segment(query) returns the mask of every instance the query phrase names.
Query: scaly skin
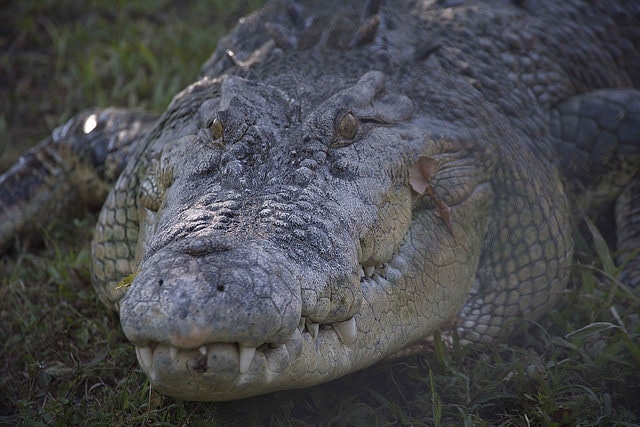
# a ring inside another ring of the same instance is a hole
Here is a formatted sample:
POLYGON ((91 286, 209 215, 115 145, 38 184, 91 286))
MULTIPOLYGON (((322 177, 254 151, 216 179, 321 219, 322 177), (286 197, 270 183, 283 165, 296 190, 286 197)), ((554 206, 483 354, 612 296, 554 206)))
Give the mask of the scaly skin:
POLYGON ((36 229, 59 215, 67 213, 81 205, 100 206, 124 167, 130 155, 135 149, 140 137, 147 131, 155 119, 151 114, 120 109, 109 108, 104 110, 86 110, 53 131, 49 138, 22 154, 18 162, 0 177, 0 253, 9 247, 14 235, 36 229))
MULTIPOLYGON (((513 2, 442 5, 438 2, 370 2, 365 7, 345 0, 319 3, 274 2, 239 23, 203 67, 201 78, 176 96, 165 114, 132 140, 128 163, 103 206, 93 243, 93 282, 104 303, 119 310, 123 331, 136 347, 139 362, 156 390, 179 398, 195 400, 230 400, 281 389, 304 387, 337 378, 388 357, 422 350, 436 330, 475 344, 506 338, 529 320, 540 318, 559 297, 568 280, 573 248, 571 230, 577 217, 617 205, 618 243, 624 259, 639 246, 640 95, 638 69, 637 8, 630 2, 602 7, 575 2, 513 2)), ((632 258, 624 273, 632 286, 639 282, 638 261, 632 258)))

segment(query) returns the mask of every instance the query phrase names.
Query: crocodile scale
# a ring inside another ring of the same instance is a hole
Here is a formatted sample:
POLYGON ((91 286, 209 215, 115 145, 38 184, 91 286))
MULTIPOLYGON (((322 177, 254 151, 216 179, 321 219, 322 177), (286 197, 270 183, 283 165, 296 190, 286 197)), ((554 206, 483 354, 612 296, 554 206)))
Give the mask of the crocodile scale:
POLYGON ((391 357, 425 350, 434 332, 463 343, 480 344, 508 338, 545 314, 564 293, 573 260, 573 230, 586 215, 608 225, 623 270, 620 280, 637 291, 640 275, 640 107, 640 8, 635 1, 470 1, 273 1, 238 24, 219 44, 194 83, 176 95, 162 116, 120 109, 97 109, 79 113, 0 176, 0 250, 8 250, 17 236, 36 232, 48 218, 80 203, 103 203, 92 245, 92 281, 103 303, 119 312, 122 327, 154 389, 177 398, 195 400, 228 400, 326 382, 391 357))

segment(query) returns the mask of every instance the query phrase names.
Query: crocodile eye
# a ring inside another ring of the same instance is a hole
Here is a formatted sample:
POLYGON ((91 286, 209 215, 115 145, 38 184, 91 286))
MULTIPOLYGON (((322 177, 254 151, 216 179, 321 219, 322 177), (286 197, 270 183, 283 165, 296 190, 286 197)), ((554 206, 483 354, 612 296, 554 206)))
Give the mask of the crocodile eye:
POLYGON ((346 113, 340 120, 338 124, 337 130, 339 134, 342 138, 349 139, 353 139, 357 132, 359 123, 357 118, 351 113, 346 113))
POLYGON ((223 132, 224 128, 222 122, 216 117, 213 121, 210 126, 211 131, 214 139, 219 139, 223 136, 223 132))

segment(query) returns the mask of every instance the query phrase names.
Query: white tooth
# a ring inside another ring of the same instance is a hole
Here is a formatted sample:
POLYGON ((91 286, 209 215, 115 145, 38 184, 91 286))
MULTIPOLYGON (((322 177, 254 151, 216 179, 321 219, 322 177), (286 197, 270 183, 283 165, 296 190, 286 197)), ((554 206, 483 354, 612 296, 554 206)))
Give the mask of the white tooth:
POLYGON ((365 272, 361 264, 359 267, 359 275, 361 279, 365 277, 365 272))
POLYGON ((371 265, 373 266, 370 266, 364 267, 364 272, 366 277, 371 277, 373 274, 375 270, 375 266, 371 265))
POLYGON ((207 352, 207 347, 203 345, 204 346, 199 347, 199 351, 202 356, 206 356, 207 352))
POLYGON ((355 318, 351 318, 351 319, 343 322, 335 323, 334 326, 338 336, 344 345, 351 345, 356 340, 357 336, 357 328, 355 318))
POLYGON ((373 280, 380 286, 384 287, 387 283, 387 281, 382 277, 378 275, 377 275, 373 277, 373 280))
POLYGON ((305 317, 301 317, 299 321, 298 328, 300 332, 303 332, 306 320, 305 317))
POLYGON ((402 276, 402 273, 398 269, 391 267, 387 265, 385 268, 385 277, 390 281, 395 281, 399 280, 402 276))
POLYGON ((310 334, 314 340, 317 336, 319 331, 319 324, 314 322, 307 319, 306 322, 306 327, 310 334))
POLYGON ((175 347, 170 346, 169 348, 169 352, 171 360, 174 361, 176 360, 178 353, 178 349, 175 347))
POLYGON ((141 348, 137 347, 135 347, 136 356, 140 366, 144 369, 143 362, 143 360, 141 356, 141 348))
POLYGON ((239 369, 240 373, 244 373, 248 371, 254 357, 256 351, 256 347, 246 347, 239 344, 239 369))
POLYGON ((141 366, 145 370, 150 370, 152 366, 153 362, 153 353, 149 345, 144 347, 136 347, 136 352, 137 358, 141 366))

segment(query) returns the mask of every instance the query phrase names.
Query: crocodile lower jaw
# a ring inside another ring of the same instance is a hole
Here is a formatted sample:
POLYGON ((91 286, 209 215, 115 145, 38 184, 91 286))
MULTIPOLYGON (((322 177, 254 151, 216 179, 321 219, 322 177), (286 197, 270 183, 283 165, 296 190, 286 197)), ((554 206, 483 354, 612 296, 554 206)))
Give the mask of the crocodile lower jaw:
MULTIPOLYGON (((149 344, 142 346, 136 346, 136 354, 140 365, 149 378, 152 385, 160 391, 178 397, 182 397, 192 400, 227 400, 292 387, 296 382, 286 378, 290 372, 297 371, 290 365, 301 364, 308 370, 313 370, 315 363, 312 357, 327 358, 319 365, 325 365, 336 351, 348 353, 356 348, 359 335, 356 313, 351 319, 341 322, 320 324, 303 317, 289 340, 283 344, 266 343, 257 347, 247 346, 239 342, 229 343, 217 342, 201 345, 196 348, 180 348, 164 343, 149 344), (184 391, 175 389, 191 382, 193 386, 184 391), (283 381, 291 383, 283 388, 283 381), (203 391, 200 396, 198 390, 203 391)), ((360 269, 361 282, 362 286, 388 286, 389 284, 384 276, 384 266, 373 267, 367 266, 360 269)), ((323 381, 311 380, 308 383, 302 380, 300 387, 323 381)))
MULTIPOLYGON (((245 346, 239 343, 211 343, 194 349, 182 349, 169 345, 164 344, 140 346, 135 347, 138 361, 145 372, 152 372, 154 367, 154 351, 167 352, 174 363, 199 360, 201 362, 193 365, 192 369, 206 371, 208 367, 206 361, 209 354, 226 353, 237 359, 237 367, 240 374, 247 373, 256 354, 261 352, 266 358, 269 351, 287 345, 264 344, 258 347, 245 346)), ((340 342, 345 345, 352 345, 357 340, 357 327, 355 317, 346 321, 329 324, 318 324, 302 317, 297 331, 308 335, 315 341, 320 334, 332 333, 336 335, 340 342)))
POLYGON ((334 373, 329 368, 332 362, 313 360, 312 357, 329 358, 337 351, 341 353, 349 353, 349 347, 343 343, 339 329, 349 330, 355 332, 356 321, 352 319, 339 325, 319 325, 316 338, 312 338, 312 332, 305 327, 303 332, 297 327, 287 343, 277 346, 265 343, 257 348, 243 346, 237 343, 213 343, 201 346, 196 349, 180 349, 164 344, 153 346, 136 347, 136 353, 142 370, 146 373, 152 386, 159 392, 170 395, 178 399, 216 401, 233 400, 283 389, 301 388, 330 380, 346 373, 341 370, 334 373), (319 362, 323 367, 316 370, 315 362, 319 362), (306 374, 299 374, 300 370, 306 374))

